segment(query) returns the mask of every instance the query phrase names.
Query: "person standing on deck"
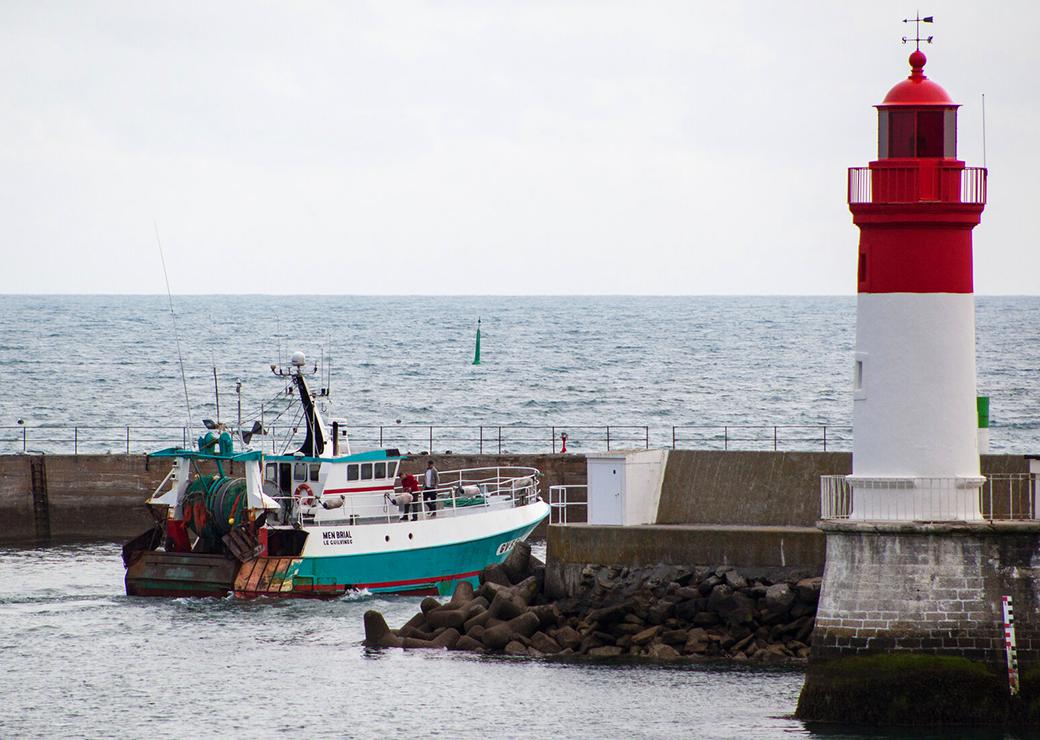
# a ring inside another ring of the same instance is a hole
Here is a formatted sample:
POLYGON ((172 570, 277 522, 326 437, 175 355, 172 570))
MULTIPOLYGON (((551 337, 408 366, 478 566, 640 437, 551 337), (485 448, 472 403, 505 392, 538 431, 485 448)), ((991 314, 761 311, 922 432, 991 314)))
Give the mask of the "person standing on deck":
POLYGON ((418 504, 416 501, 419 488, 418 482, 414 475, 405 473, 402 471, 400 475, 401 486, 404 491, 395 498, 401 514, 400 521, 407 521, 409 512, 413 521, 417 519, 418 511, 418 504))
POLYGON ((431 512, 430 516, 436 516, 437 504, 436 499, 437 497, 436 490, 439 480, 438 472, 432 460, 430 460, 425 473, 423 489, 423 497, 427 511, 431 512))

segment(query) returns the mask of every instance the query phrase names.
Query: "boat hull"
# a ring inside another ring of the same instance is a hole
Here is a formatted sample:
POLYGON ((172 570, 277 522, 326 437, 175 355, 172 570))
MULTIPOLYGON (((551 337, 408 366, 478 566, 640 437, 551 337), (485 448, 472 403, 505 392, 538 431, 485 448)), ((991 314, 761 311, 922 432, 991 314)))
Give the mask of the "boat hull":
POLYGON ((142 552, 126 570, 126 594, 137 596, 224 596, 232 592, 240 598, 269 597, 332 598, 350 591, 366 590, 373 593, 450 594, 461 580, 477 585, 479 573, 486 566, 504 561, 516 543, 527 538, 548 514, 548 506, 540 501, 527 506, 474 516, 359 526, 326 526, 310 529, 303 553, 293 556, 260 556, 242 564, 221 555, 202 555, 191 553, 142 552))
MULTIPOLYGON (((389 547, 352 552, 342 551, 356 543, 330 546, 328 552, 306 553, 317 548, 309 545, 303 556, 286 565, 287 558, 259 558, 244 565, 235 583, 235 595, 246 597, 262 596, 329 597, 355 590, 366 590, 372 593, 436 594, 447 596, 460 581, 468 581, 477 586, 479 573, 485 566, 504 561, 516 542, 526 539, 547 514, 549 508, 542 503, 525 512, 521 522, 482 537, 453 540, 451 523, 427 535, 433 540, 429 546, 393 547, 395 536, 408 543, 406 530, 414 528, 421 536, 441 523, 425 522, 410 528, 407 523, 390 525, 389 547)), ((356 528, 352 530, 331 530, 337 534, 357 533, 357 540, 367 534, 356 528)), ((320 531, 310 533, 324 543, 332 540, 320 531)))
POLYGON ((224 597, 231 591, 239 563, 222 555, 208 555, 193 553, 172 553, 161 551, 140 552, 127 568, 125 578, 126 594, 133 596, 174 597, 224 597))

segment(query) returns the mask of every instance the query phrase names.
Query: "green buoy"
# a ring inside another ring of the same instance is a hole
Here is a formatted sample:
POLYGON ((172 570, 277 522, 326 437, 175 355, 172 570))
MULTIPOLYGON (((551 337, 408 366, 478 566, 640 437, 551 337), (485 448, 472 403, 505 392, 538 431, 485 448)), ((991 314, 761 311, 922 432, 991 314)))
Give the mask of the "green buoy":
POLYGON ((481 333, 480 328, 481 321, 478 317, 478 324, 476 333, 474 358, 472 364, 477 365, 481 365, 480 356, 481 333))

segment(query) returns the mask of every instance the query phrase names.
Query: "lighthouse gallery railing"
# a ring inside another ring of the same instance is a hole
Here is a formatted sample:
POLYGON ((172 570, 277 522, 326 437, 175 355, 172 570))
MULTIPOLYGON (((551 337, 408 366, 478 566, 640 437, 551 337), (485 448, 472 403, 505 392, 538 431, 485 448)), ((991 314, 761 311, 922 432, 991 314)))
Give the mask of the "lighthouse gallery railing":
POLYGON ((957 168, 944 166, 940 163, 935 166, 916 166, 869 168, 865 167, 849 168, 848 177, 848 203, 853 204, 883 203, 892 204, 935 202, 985 205, 987 195, 987 169, 975 167, 957 168))
MULTIPOLYGON (((1037 496, 1038 490, 1037 476, 1033 472, 990 475, 979 490, 979 510, 983 519, 992 521, 1033 520, 1038 518, 1037 496)), ((880 519, 902 520, 906 518, 908 504, 912 499, 914 508, 912 519, 918 521, 934 521, 938 519, 935 513, 944 509, 940 497, 957 484, 952 479, 936 478, 917 478, 904 481, 907 494, 911 488, 934 495, 915 498, 901 494, 892 483, 876 481, 875 486, 893 490, 893 495, 901 499, 892 501, 891 517, 882 515, 880 519)), ((844 475, 821 476, 821 520, 843 520, 852 517, 855 503, 853 485, 844 475)), ((857 487, 871 486, 870 483, 858 482, 857 487)))

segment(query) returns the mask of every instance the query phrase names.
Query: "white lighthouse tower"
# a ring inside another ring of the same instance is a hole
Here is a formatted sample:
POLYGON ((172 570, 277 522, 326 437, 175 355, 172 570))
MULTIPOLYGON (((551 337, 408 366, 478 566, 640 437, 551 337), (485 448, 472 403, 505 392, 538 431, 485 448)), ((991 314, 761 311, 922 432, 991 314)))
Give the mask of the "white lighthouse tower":
POLYGON ((957 157, 957 106, 943 88, 924 75, 926 57, 919 49, 910 54, 911 75, 893 87, 878 108, 878 158, 867 167, 850 169, 849 202, 855 224, 860 228, 856 347, 854 377, 854 433, 853 474, 848 478, 853 494, 852 519, 918 521, 979 520, 980 467, 977 430, 974 298, 973 294, 972 229, 979 223, 985 203, 986 170, 966 167, 957 157))

